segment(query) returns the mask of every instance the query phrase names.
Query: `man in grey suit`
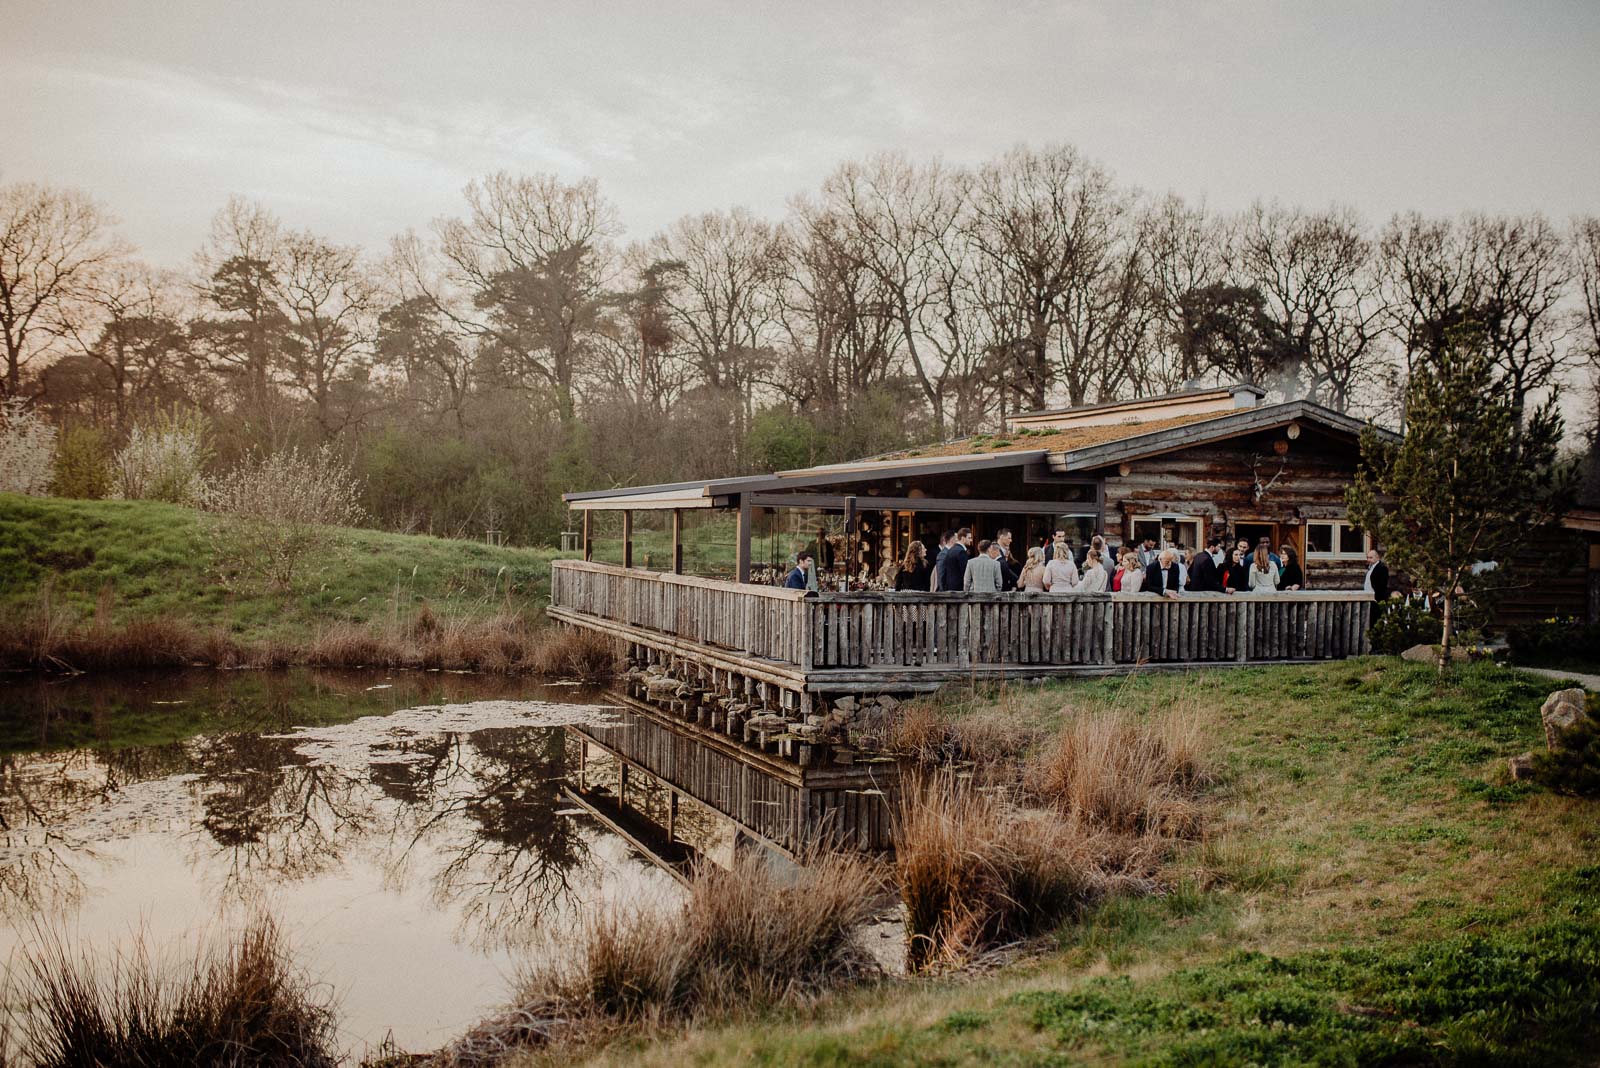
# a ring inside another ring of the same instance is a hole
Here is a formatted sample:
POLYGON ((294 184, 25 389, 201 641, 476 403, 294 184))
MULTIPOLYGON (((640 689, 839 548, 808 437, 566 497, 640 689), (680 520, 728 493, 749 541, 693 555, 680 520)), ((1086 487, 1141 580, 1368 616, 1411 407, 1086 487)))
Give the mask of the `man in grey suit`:
POLYGON ((1003 583, 1000 559, 1001 548, 997 543, 985 541, 978 544, 978 553, 967 563, 963 589, 968 592, 1001 592, 1003 583))

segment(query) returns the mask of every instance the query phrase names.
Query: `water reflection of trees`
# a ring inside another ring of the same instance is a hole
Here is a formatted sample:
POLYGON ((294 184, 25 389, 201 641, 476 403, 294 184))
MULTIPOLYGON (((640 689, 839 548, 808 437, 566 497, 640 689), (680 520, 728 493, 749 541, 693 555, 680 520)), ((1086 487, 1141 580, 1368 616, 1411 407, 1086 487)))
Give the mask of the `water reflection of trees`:
POLYGON ((198 824, 223 862, 224 892, 249 897, 266 882, 293 882, 343 865, 349 846, 366 835, 377 822, 374 800, 359 777, 332 766, 313 763, 296 751, 294 739, 238 733, 193 740, 189 746, 202 813, 198 824))
POLYGON ((372 776, 390 796, 407 800, 396 826, 400 846, 391 872, 400 879, 411 860, 426 848, 442 861, 429 878, 433 897, 440 905, 455 904, 461 911, 463 926, 479 944, 515 942, 537 930, 541 920, 572 897, 574 874, 589 861, 588 847, 570 816, 561 813, 561 792, 567 769, 563 731, 544 728, 497 728, 446 738, 443 745, 413 747, 394 763, 373 765, 372 776))

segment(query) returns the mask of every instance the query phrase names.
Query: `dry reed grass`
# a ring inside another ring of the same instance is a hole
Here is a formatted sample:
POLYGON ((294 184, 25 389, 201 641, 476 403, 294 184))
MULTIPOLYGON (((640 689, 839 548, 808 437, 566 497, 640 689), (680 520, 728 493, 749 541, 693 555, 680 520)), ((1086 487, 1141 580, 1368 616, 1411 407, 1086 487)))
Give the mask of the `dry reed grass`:
POLYGON ((476 1068, 495 1064, 516 1049, 597 1038, 624 1028, 652 1028, 805 1003, 826 991, 880 977, 881 968, 859 939, 859 929, 887 904, 884 873, 874 861, 851 855, 819 855, 787 879, 755 857, 741 857, 730 871, 701 866, 692 877, 688 898, 678 911, 607 910, 589 920, 579 949, 568 963, 539 966, 523 979, 514 1008, 482 1023, 434 1056, 431 1063, 450 1068, 476 1068))
POLYGON ((302 644, 279 642, 241 643, 222 631, 162 618, 133 618, 120 623, 113 621, 109 590, 103 590, 91 618, 81 619, 58 602, 48 582, 29 611, 8 622, 0 622, 0 669, 70 673, 94 671, 195 666, 276 668, 298 664, 335 668, 401 668, 462 670, 504 674, 541 674, 590 682, 604 681, 614 673, 620 653, 612 639, 577 628, 533 625, 520 613, 506 606, 490 614, 438 617, 425 602, 411 619, 392 618, 374 623, 334 622, 302 644))
POLYGON ((909 963, 915 969, 956 966, 986 949, 1039 932, 1111 892, 1155 892, 1161 862, 1171 854, 1176 840, 1200 837, 1204 813, 1199 794, 1208 783, 1207 722, 1197 702, 1181 704, 1160 715, 1137 716, 1115 701, 1104 707, 1063 710, 1064 724, 1052 738, 1017 725, 1014 714, 994 709, 960 718, 947 718, 934 703, 910 702, 891 730, 891 743, 920 766, 904 792, 895 827, 896 865, 906 912, 909 963))
POLYGON ((34 1009, 14 1021, 16 1047, 7 1059, 48 1068, 131 1065, 147 1068, 200 1065, 333 1067, 337 1062, 335 1024, 330 999, 295 970, 281 932, 271 918, 259 918, 223 946, 201 951, 186 968, 164 967, 152 961, 143 943, 109 961, 68 947, 59 936, 45 935, 22 969, 19 994, 34 1009))
POLYGON ((897 819, 895 865, 906 915, 908 965, 914 970, 960 965, 985 948, 1027 938, 1051 926, 1116 889, 1150 889, 1153 854, 1136 842, 1104 834, 1076 821, 1016 805, 1002 790, 976 788, 970 780, 940 769, 907 785, 897 819))
POLYGON ((1197 702, 1185 702, 1152 716, 1137 716, 1116 705, 1082 711, 1067 710, 1066 722, 1054 740, 1028 763, 1024 782, 1030 796, 1074 819, 1115 834, 1191 838, 1199 836, 1203 813, 1196 796, 1211 780, 1205 756, 1210 730, 1197 702))

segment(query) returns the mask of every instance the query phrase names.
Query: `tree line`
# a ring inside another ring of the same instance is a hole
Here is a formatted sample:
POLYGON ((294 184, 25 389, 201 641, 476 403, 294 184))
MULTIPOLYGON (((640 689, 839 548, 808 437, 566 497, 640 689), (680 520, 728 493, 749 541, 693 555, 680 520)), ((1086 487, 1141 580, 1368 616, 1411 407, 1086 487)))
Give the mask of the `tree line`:
POLYGON ((165 412, 200 413, 218 464, 292 447, 338 449, 364 481, 366 512, 388 527, 466 535, 495 527, 522 541, 548 541, 565 523, 561 491, 839 460, 994 428, 1011 411, 1162 394, 1193 380, 1253 380, 1278 393, 1393 422, 1402 416, 1406 384, 1467 327, 1487 350, 1493 383, 1519 413, 1600 367, 1600 216, 1555 223, 1541 215, 1395 216, 1375 227, 1349 206, 1315 210, 1263 200, 1236 214, 1131 188, 1070 146, 1021 147, 971 168, 886 154, 842 164, 773 220, 738 207, 682 217, 647 239, 628 240, 617 210, 594 180, 497 173, 468 184, 459 212, 397 236, 385 250, 359 249, 289 225, 258 203, 229 200, 186 271, 152 267, 116 236, 109 212, 80 192, 25 184, 0 187, 0 309, 6 398, 27 397, 59 427, 87 431, 108 451, 165 412))

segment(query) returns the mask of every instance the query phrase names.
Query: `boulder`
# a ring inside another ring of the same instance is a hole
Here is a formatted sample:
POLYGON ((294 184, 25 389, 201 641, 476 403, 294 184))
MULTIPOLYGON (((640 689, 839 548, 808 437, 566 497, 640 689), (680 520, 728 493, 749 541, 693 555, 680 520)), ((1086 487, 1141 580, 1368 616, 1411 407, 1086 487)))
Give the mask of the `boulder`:
POLYGON ((1560 748, 1559 736, 1587 715, 1585 690, 1581 688, 1571 688, 1553 692, 1540 709, 1548 749, 1552 751, 1560 748))
MULTIPOLYGON (((1401 653, 1401 658, 1408 661, 1433 664, 1438 662, 1438 646, 1424 643, 1412 646, 1401 653)), ((1450 659, 1454 662, 1463 662, 1469 659, 1468 650, 1459 646, 1452 646, 1450 659)))
POLYGON ((887 712, 893 712, 900 704, 899 700, 889 695, 880 695, 877 700, 878 706, 887 712))
POLYGON ((1512 780, 1528 780, 1534 778, 1534 755, 1531 751, 1509 758, 1509 770, 1512 780))
POLYGON ((857 707, 857 699, 853 696, 846 696, 834 701, 835 708, 842 711, 854 711, 857 707))
POLYGON ((746 726, 753 730, 770 732, 784 730, 786 723, 785 719, 781 716, 769 713, 751 717, 746 723, 746 726))

